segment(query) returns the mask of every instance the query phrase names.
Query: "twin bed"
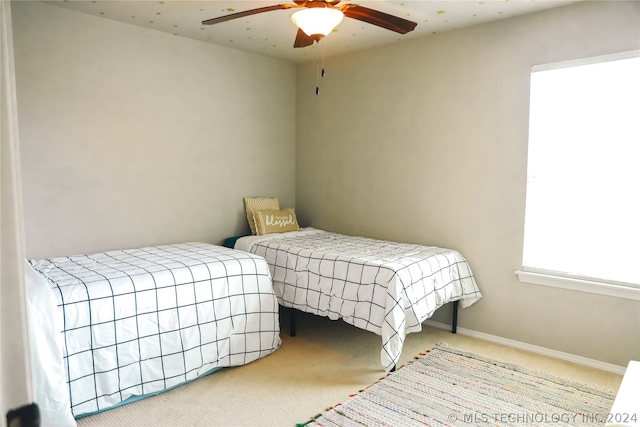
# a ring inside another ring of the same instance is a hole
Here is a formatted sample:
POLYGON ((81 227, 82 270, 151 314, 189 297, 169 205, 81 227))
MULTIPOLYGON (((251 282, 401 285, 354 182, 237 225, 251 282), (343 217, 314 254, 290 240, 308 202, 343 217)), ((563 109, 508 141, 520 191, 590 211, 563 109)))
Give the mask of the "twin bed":
MULTIPOLYGON (((382 339, 381 364, 387 372, 396 368, 407 333, 421 331, 422 323, 444 304, 454 302, 465 308, 482 297, 468 263, 457 251, 446 249, 349 236, 311 228, 301 229, 288 220, 275 221, 276 230, 233 239, 232 248, 200 243, 187 243, 29 261, 27 269, 27 289, 33 364, 41 367, 36 370, 36 391, 43 419, 54 425, 74 425, 74 419, 110 408, 175 387, 224 367, 243 365, 270 354, 280 347, 279 306, 345 321, 357 327, 380 335, 382 339)), ((262 226, 274 226, 273 217, 267 217, 262 226)), ((290 209, 284 216, 296 218, 290 209)))
POLYGON ((381 364, 386 371, 393 371, 399 360, 406 334, 422 330, 422 323, 440 307, 451 302, 466 308, 482 297, 468 263, 459 252, 454 250, 352 236, 315 229, 309 227, 299 231, 242 237, 235 241, 234 248, 262 256, 270 266, 274 289, 280 305, 336 320, 340 319, 359 328, 375 333, 382 337, 381 364))
POLYGON ((66 426, 75 424, 74 418, 88 415, 167 390, 224 367, 244 365, 271 353, 280 347, 278 303, 274 294, 269 269, 263 258, 252 254, 205 243, 186 243, 29 261, 26 279, 33 363, 36 368, 35 389, 44 425, 66 426))

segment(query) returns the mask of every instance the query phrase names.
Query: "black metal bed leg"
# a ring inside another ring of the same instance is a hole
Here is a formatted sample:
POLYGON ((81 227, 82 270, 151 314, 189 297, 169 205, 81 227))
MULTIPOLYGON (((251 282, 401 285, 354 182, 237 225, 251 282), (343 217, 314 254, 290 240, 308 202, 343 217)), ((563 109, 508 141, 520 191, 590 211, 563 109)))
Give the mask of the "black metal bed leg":
POLYGON ((289 308, 290 314, 290 336, 295 338, 296 334, 296 316, 295 309, 291 308, 289 308))
POLYGON ((454 335, 457 331, 457 325, 458 309, 459 301, 457 300, 453 302, 453 312, 452 327, 452 331, 451 331, 454 335))

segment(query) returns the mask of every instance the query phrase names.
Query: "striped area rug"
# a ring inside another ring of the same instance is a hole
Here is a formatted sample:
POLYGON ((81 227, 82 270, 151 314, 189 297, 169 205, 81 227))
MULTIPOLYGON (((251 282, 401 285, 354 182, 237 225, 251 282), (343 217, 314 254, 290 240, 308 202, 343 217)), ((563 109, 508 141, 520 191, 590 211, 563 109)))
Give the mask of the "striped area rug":
POLYGON ((604 425, 615 398, 614 394, 563 378, 470 353, 440 344, 410 363, 342 403, 298 426, 466 426, 564 426, 604 425))

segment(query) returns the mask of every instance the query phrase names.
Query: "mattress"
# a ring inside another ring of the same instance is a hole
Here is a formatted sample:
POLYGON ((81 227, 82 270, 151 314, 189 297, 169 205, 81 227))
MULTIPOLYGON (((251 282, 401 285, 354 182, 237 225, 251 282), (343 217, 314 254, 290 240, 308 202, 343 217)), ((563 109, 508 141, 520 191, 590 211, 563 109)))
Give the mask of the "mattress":
POLYGON ((41 352, 46 358, 35 355, 34 365, 43 377, 42 370, 64 373, 42 381, 37 391, 45 414, 50 396, 55 396, 53 416, 67 404, 74 418, 95 413, 141 397, 151 395, 185 383, 223 367, 243 365, 270 354, 280 347, 278 303, 273 291, 269 268, 264 259, 255 255, 219 246, 195 242, 105 252, 96 254, 29 260, 28 288, 30 325, 36 344, 32 352, 41 352), (47 337, 43 329, 53 329, 53 337, 47 337))
POLYGON ((440 307, 449 302, 458 301, 461 308, 465 308, 479 300, 482 296, 467 260, 457 250, 381 240, 330 232, 309 227, 301 231, 242 237, 236 241, 235 248, 253 253, 265 258, 270 267, 278 300, 281 305, 333 319, 341 319, 359 328, 376 333, 382 337, 381 364, 387 370, 393 370, 399 360, 406 334, 421 331, 423 323, 440 307))

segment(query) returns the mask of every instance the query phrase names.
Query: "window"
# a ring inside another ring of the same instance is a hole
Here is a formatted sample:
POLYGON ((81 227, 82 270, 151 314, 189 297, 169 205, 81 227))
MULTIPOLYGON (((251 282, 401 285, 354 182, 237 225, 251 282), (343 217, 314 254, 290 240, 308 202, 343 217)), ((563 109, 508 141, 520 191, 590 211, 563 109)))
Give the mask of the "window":
POLYGON ((600 293, 640 300, 640 56, 638 51, 619 54, 564 63, 533 67, 531 77, 529 141, 523 268, 516 273, 524 281, 600 293))

